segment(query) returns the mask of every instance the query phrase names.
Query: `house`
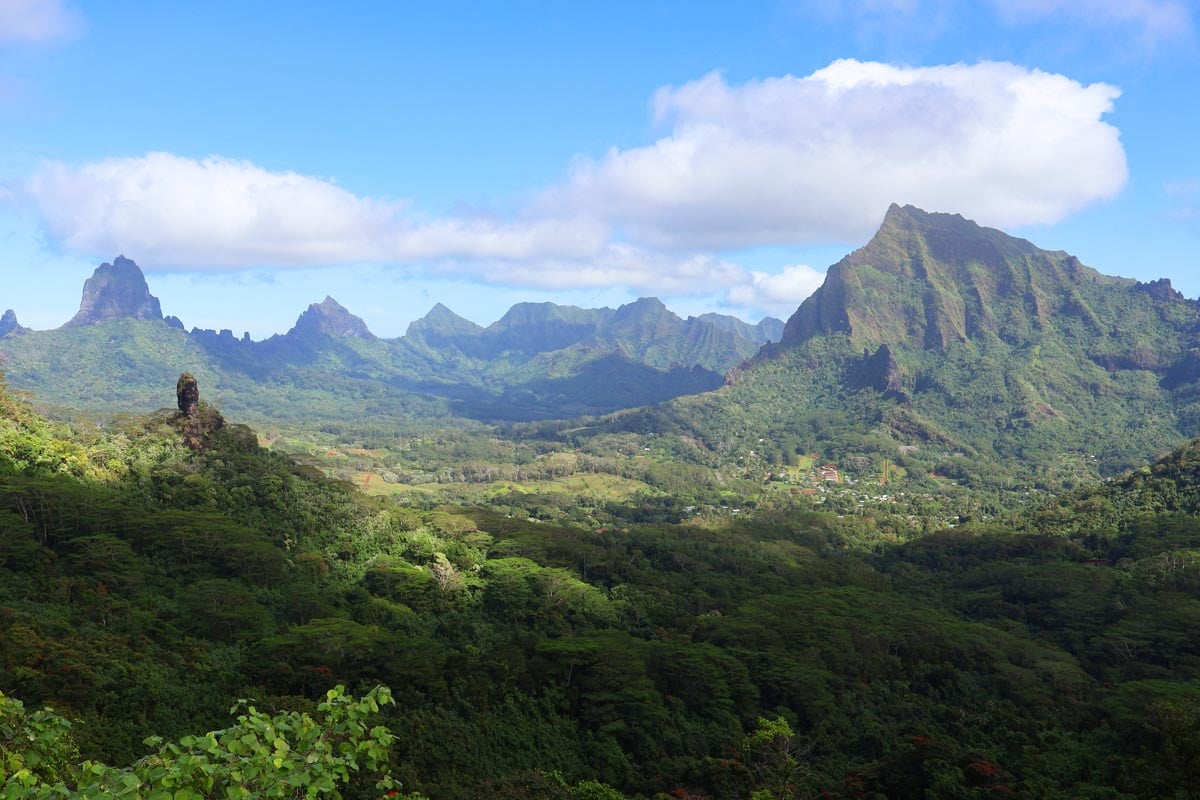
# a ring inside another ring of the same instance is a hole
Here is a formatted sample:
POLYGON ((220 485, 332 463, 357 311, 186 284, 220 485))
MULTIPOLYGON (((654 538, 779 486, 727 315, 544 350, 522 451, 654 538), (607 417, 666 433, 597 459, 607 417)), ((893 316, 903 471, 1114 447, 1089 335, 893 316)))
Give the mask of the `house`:
POLYGON ((841 478, 838 469, 832 465, 823 465, 816 468, 816 475, 817 479, 829 482, 840 482, 841 478))

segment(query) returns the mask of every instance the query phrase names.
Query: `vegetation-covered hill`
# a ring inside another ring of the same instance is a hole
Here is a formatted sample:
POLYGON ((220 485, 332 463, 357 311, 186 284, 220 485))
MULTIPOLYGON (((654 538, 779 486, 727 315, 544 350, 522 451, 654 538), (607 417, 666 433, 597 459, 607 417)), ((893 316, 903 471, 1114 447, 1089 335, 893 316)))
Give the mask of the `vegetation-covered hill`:
POLYGON ((619 416, 605 426, 610 429, 674 431, 703 443, 713 459, 728 461, 756 449, 771 464, 786 465, 811 452, 842 466, 864 460, 878 473, 885 459, 912 475, 940 476, 1005 490, 1056 489, 1135 466, 1200 432, 1200 303, 1180 296, 1165 280, 1148 284, 1100 275, 1066 253, 1048 251, 959 217, 893 206, 873 240, 830 268, 825 284, 790 318, 781 344, 768 347, 717 393, 677 399, 664 408, 619 416))
MULTIPOLYGON (((0 390, 0 693, 68 716, 79 755, 124 764, 140 756, 145 735, 178 736, 228 726, 227 708, 240 697, 272 712, 311 712, 331 688, 390 686, 398 702, 381 713, 393 733, 390 773, 431 798, 940 798, 1191 798, 1200 782, 1200 651, 1191 633, 1200 622, 1199 444, 1146 467, 1141 455, 1177 444, 1194 423, 1196 305, 1168 288, 1101 277, 1071 259, 956 218, 894 207, 876 239, 832 270, 829 283, 790 320, 787 336, 716 392, 603 419, 517 426, 506 431, 405 432, 397 419, 488 401, 546 413, 599 386, 618 395, 631 362, 665 357, 653 347, 596 357, 577 339, 600 312, 524 305, 487 330, 437 308, 399 343, 381 341, 332 300, 312 306, 290 334, 258 344, 120 313, 48 333, 12 332, 0 344, 21 343, 30 374, 60 387, 71 404, 119 404, 111 376, 139 376, 145 407, 161 405, 182 365, 197 357, 201 384, 224 384, 230 417, 271 397, 275 419, 302 420, 314 408, 344 420, 347 396, 394 450, 328 449, 358 483, 352 459, 389 458, 386 497, 369 497, 286 454, 313 449, 280 439, 274 452, 212 410, 121 418, 105 429, 48 422, 0 390), (485 357, 522 377, 484 398, 452 377, 485 357), (1094 477, 1125 464, 1137 470, 1100 486, 1094 477), (93 364, 66 380, 73 356, 93 364), (1043 493, 1072 484, 1084 486, 1052 500, 1043 493)), ((658 303, 643 301, 601 316, 610 341, 658 342, 675 324, 658 303)), ((0 755, 17 747, 12 706, 0 697, 0 755)))
POLYGON ((1200 712, 1200 664, 1191 632, 1200 620, 1200 533, 1192 503, 1194 446, 1124 482, 1067 497, 1034 515, 935 535, 873 554, 846 548, 829 513, 779 514, 708 524, 631 523, 613 509, 585 508, 585 525, 540 523, 487 508, 411 508, 370 498, 257 446, 251 433, 205 410, 194 419, 166 411, 101 433, 48 424, 4 394, 0 429, 0 690, 35 707, 50 703, 72 719, 80 755, 127 763, 142 751, 141 739, 223 727, 232 700, 249 696, 263 710, 310 710, 336 682, 363 690, 380 683, 393 687, 397 703, 381 713, 394 734, 392 771, 406 787, 439 798, 750 797, 893 797, 1186 798, 1200 779, 1195 752, 1200 712))
POLYGON ((462 319, 440 305, 411 325, 407 335, 391 341, 375 337, 363 322, 331 298, 307 308, 290 332, 258 343, 229 331, 186 330, 178 319, 163 316, 137 265, 121 256, 99 268, 85 286, 79 314, 57 330, 31 331, 19 326, 13 314, 0 324, 0 358, 14 386, 34 392, 43 403, 101 412, 154 409, 153 394, 173 370, 188 369, 203 378, 214 400, 246 417, 275 423, 319 425, 322 421, 461 418, 489 420, 564 418, 656 403, 682 394, 716 389, 725 372, 755 354, 765 339, 781 334, 781 323, 770 319, 754 327, 728 316, 680 319, 656 299, 643 299, 617 309, 583 309, 549 304, 519 304, 487 329, 462 319))

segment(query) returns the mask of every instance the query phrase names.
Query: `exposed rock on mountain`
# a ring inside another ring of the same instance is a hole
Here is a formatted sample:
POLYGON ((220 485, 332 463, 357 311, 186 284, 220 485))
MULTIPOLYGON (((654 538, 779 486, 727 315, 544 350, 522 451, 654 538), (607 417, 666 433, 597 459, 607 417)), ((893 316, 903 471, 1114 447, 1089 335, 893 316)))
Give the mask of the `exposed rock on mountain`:
POLYGON ((1183 295, 1172 287, 1171 279, 1162 278, 1146 283, 1138 283, 1137 288, 1154 298, 1161 301, 1167 301, 1183 299, 1183 295))
POLYGON ((26 332, 30 330, 20 325, 14 311, 10 309, 5 311, 2 317, 0 317, 0 338, 13 334, 26 332))
POLYGON ((186 372, 180 375, 176 388, 178 409, 187 417, 194 417, 198 414, 199 402, 199 391, 197 382, 194 376, 186 372))
POLYGON ((847 382, 851 389, 869 389, 891 397, 907 400, 904 390, 903 380, 899 366, 890 347, 885 344, 879 347, 873 355, 864 349, 862 361, 852 367, 848 375, 847 382))
POLYGON ((369 330, 364 321, 351 313, 331 297, 327 296, 323 302, 311 304, 306 311, 302 313, 288 335, 292 336, 296 335, 307 336, 315 334, 322 334, 336 338, 354 338, 366 340, 372 340, 376 338, 369 330))
POLYGON ((548 303, 520 303, 486 329, 438 304, 400 339, 380 339, 357 317, 330 297, 307 308, 288 333, 255 342, 228 329, 185 331, 176 317, 163 318, 136 265, 122 257, 99 268, 86 285, 82 312, 65 328, 0 339, 0 354, 11 382, 59 405, 99 410, 159 407, 158 391, 167 375, 174 382, 181 364, 208 382, 222 407, 273 417, 286 413, 304 417, 362 415, 363 398, 371 398, 370 412, 390 420, 401 414, 525 420, 607 412, 720 386, 724 373, 758 352, 757 342, 714 322, 679 318, 656 299, 645 298, 618 308, 585 309, 548 303), (301 389, 302 404, 282 409, 277 401, 282 386, 301 389))
MULTIPOLYGON (((203 452, 210 446, 213 435, 225 427, 225 421, 222 415, 210 405, 201 403, 198 382, 192 374, 186 372, 181 374, 176 384, 177 404, 180 412, 174 422, 181 434, 185 445, 194 451, 203 452)), ((252 432, 244 426, 235 426, 236 433, 249 445, 256 444, 256 438, 252 432)))
POLYGON ((163 320, 159 300, 151 294, 141 270, 135 262, 119 255, 112 263, 103 263, 85 283, 79 312, 62 327, 71 327, 95 324, 104 320, 123 318, 155 320, 163 320))
MULTIPOLYGON (((911 206, 891 206, 873 240, 830 268, 823 286, 802 304, 788 322, 781 342, 791 346, 816 336, 844 332, 858 348, 901 343, 943 353, 950 344, 991 334, 1013 344, 1028 343, 1055 317, 1065 312, 1091 326, 1101 324, 1089 302, 1099 289, 1132 290, 1137 281, 1105 276, 1081 264, 1078 259, 1064 252, 1043 250, 1027 241, 979 225, 956 214, 929 213, 911 206)), ((1169 284, 1148 294, 1156 299, 1170 294, 1169 284)))
POLYGON ((732 449, 752 435, 765 447, 778 442, 781 463, 806 449, 828 448, 825 458, 888 451, 896 458, 934 443, 945 462, 918 469, 996 485, 1052 487, 1125 469, 1200 433, 1200 302, 1182 296, 1165 279, 1147 283, 1102 275, 1068 253, 1048 250, 957 216, 892 205, 874 238, 830 268, 825 283, 789 318, 782 340, 730 376, 729 385, 713 395, 676 400, 660 427, 687 429, 692 437, 732 449))

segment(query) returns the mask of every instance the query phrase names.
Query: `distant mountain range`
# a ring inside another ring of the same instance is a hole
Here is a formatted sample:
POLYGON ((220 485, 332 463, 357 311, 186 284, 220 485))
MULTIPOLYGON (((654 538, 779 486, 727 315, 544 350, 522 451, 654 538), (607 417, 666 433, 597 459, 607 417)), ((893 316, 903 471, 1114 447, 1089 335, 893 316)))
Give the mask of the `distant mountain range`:
POLYGON ((288 333, 257 342, 228 330, 186 329, 178 318, 165 316, 137 264, 121 255, 98 268, 84 286, 79 312, 61 328, 41 332, 22 328, 11 310, 0 321, 0 362, 12 386, 32 391, 42 402, 95 411, 144 411, 170 404, 163 391, 182 370, 199 376, 208 397, 229 410, 257 418, 320 420, 407 416, 524 420, 597 414, 658 402, 683 394, 709 390, 722 385, 724 374, 782 335, 783 321, 770 318, 754 326, 734 317, 713 314, 682 319, 651 297, 614 309, 588 309, 544 303, 519 303, 488 328, 474 324, 439 304, 398 339, 380 339, 358 318, 331 297, 308 306, 288 333))
POLYGON ((824 283, 789 319, 780 342, 767 346, 717 393, 678 399, 664 408, 617 417, 609 426, 682 431, 719 453, 739 453, 750 442, 776 464, 802 453, 909 464, 914 471, 998 485, 1054 488, 1142 463, 1200 433, 1200 303, 1179 294, 1166 279, 1147 283, 1102 275, 1065 252, 1048 250, 957 216, 892 205, 872 241, 831 267, 824 283))
POLYGON ((162 313, 137 266, 123 257, 101 267, 86 284, 79 314, 57 331, 28 331, 8 312, 0 321, 0 358, 12 386, 33 391, 42 402, 93 410, 144 410, 170 404, 163 392, 184 369, 196 374, 209 397, 229 412, 260 424, 271 419, 343 431, 380 422, 402 427, 410 420, 463 418, 487 421, 564 419, 622 411, 591 426, 562 425, 574 438, 611 431, 678 433, 709 463, 756 459, 782 465, 805 453, 862 464, 886 461, 901 472, 1011 489, 1059 488, 1146 462, 1200 433, 1200 302, 1183 297, 1165 279, 1148 283, 1102 275, 1063 251, 1050 251, 955 215, 892 205, 873 239, 831 267, 824 283, 785 323, 769 319, 756 326, 720 314, 681 319, 654 299, 642 299, 614 310, 524 302, 484 328, 438 304, 398 339, 381 339, 331 297, 308 308, 289 332, 256 342, 228 331, 190 330, 162 313))

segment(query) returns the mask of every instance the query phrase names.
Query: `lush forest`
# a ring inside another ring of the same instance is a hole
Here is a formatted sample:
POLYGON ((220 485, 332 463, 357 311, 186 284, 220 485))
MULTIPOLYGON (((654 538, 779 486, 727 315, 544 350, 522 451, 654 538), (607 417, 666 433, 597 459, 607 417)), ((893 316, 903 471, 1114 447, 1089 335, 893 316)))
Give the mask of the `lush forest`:
POLYGON ((266 775, 249 796, 376 796, 411 791, 433 798, 566 798, 1193 797, 1200 779, 1200 651, 1192 633, 1200 622, 1200 543, 1195 446, 1118 481, 924 536, 871 536, 872 521, 813 503, 764 503, 741 514, 680 514, 643 492, 536 515, 509 497, 466 505, 365 494, 284 453, 263 449, 254 433, 203 405, 193 417, 172 411, 122 420, 108 427, 48 421, 6 392, 0 414, 0 766, 4 796, 224 796, 222 787, 266 775), (358 758, 353 767, 324 758, 358 758))
POLYGON ((402 340, 380 341, 334 300, 312 305, 289 334, 258 343, 165 320, 133 262, 98 271, 75 320, 55 332, 8 330, 3 342, 15 383, 48 387, 50 408, 0 386, 0 797, 393 797, 606 800, 625 798, 1195 798, 1200 782, 1200 444, 1180 445, 1197 432, 1200 306, 1167 285, 1104 277, 1073 259, 959 218, 894 206, 873 241, 841 260, 782 330, 783 340, 696 394, 770 335, 728 318, 681 320, 649 299, 611 311, 523 303, 486 330, 437 307, 402 340), (227 420, 180 379, 179 411, 112 415, 162 406, 181 364, 193 364, 202 385, 217 385, 227 420), (104 293, 121 270, 127 291, 104 293))

